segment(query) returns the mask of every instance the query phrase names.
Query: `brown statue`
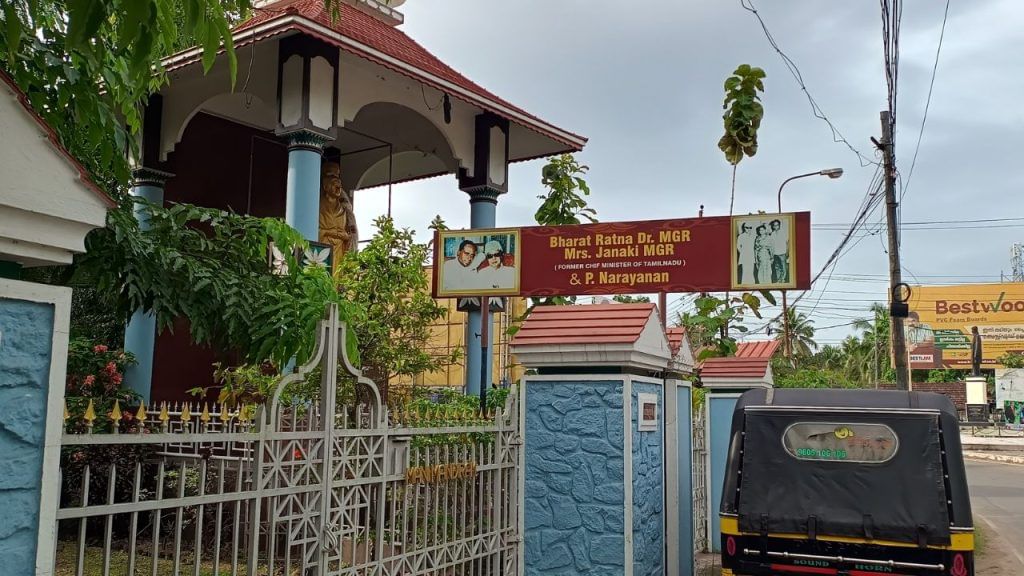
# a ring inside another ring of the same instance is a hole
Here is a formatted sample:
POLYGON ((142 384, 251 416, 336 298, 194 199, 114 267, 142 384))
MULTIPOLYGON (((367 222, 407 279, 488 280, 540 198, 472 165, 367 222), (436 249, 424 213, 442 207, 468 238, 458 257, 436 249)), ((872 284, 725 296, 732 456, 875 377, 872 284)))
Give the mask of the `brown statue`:
POLYGON ((358 235, 352 200, 342 187, 340 165, 337 161, 326 161, 322 163, 319 214, 319 242, 332 246, 333 260, 337 264, 346 252, 355 249, 358 235))
POLYGON ((971 362, 972 368, 971 375, 976 377, 981 376, 981 372, 980 368, 983 358, 983 349, 982 338, 979 333, 977 325, 971 328, 972 335, 971 354, 971 362))

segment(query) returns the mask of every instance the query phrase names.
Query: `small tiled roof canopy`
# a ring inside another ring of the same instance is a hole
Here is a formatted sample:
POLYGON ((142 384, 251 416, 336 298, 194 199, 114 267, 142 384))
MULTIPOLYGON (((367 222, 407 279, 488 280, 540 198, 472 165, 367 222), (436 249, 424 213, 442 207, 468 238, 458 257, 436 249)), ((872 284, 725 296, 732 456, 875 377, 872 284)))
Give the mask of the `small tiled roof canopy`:
POLYGON ((687 333, 685 327, 679 326, 681 327, 674 327, 666 329, 666 333, 673 356, 677 355, 687 333))
POLYGON ((614 304, 575 306, 540 306, 533 309, 513 340, 514 346, 573 343, 580 344, 633 344, 639 339, 655 308, 654 304, 641 303, 639 304, 614 304))
MULTIPOLYGON (((580 151, 587 142, 586 138, 557 127, 500 98, 467 78, 443 62, 399 29, 344 2, 337 2, 337 17, 333 18, 330 10, 326 9, 323 0, 280 0, 257 8, 255 15, 235 28, 233 32, 236 38, 251 30, 256 30, 253 38, 257 41, 294 31, 319 38, 348 52, 420 81, 426 84, 541 134, 565 146, 564 152, 580 151)), ((193 49, 165 59, 165 66, 170 70, 196 62, 202 54, 193 49)), ((236 46, 248 44, 254 39, 236 40, 236 46)), ((514 161, 527 159, 517 157, 514 161)))
POLYGON ((771 358, 775 353, 781 344, 782 340, 765 340, 761 341, 754 341, 739 343, 735 356, 739 358, 771 358))
POLYGON ((728 357, 724 358, 711 358, 704 361, 701 367, 701 378, 762 378, 766 376, 770 363, 770 358, 749 358, 728 357))

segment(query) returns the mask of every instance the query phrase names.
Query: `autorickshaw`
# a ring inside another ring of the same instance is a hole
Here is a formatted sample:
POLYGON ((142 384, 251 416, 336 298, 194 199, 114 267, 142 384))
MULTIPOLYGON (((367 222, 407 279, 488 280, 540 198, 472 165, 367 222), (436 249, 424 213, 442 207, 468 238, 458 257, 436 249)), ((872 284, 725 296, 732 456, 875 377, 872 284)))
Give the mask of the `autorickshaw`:
POLYGON ((720 514, 723 575, 767 576, 809 574, 845 576, 901 575, 906 576, 974 576, 974 533, 956 409, 947 396, 931 393, 869 390, 759 389, 743 393, 735 406, 720 514))

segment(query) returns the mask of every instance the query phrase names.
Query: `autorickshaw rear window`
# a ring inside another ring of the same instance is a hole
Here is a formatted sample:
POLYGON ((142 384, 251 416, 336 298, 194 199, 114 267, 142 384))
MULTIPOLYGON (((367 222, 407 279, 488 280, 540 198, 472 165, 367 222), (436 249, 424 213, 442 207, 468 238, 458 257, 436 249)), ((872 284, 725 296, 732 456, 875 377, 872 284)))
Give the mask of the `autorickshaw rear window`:
POLYGON ((882 463, 891 460, 895 455, 899 446, 899 440, 895 432, 889 427, 883 424, 846 422, 797 422, 786 428, 782 440, 784 448, 789 455, 800 460, 848 462, 853 463, 882 463))

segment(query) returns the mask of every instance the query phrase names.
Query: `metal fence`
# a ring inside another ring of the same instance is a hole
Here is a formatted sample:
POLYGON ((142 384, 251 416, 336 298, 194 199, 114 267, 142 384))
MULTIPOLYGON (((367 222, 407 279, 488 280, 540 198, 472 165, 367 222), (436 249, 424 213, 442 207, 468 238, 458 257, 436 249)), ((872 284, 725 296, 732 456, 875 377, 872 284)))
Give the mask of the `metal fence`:
POLYGON ((517 398, 512 394, 504 410, 492 415, 442 407, 418 411, 382 405, 377 387, 352 367, 344 353, 345 327, 332 309, 319 329, 317 352, 309 363, 280 381, 273 400, 264 407, 232 409, 184 404, 148 410, 144 407, 98 415, 91 403, 83 418, 67 418, 61 457, 61 498, 57 516, 56 575, 245 575, 490 576, 518 574, 519 452, 521 443, 517 398), (318 365, 324 376, 310 399, 292 393, 318 365))
POLYGON ((707 532, 708 522, 707 462, 705 410, 702 408, 694 410, 692 435, 693 441, 693 473, 694 547, 696 552, 707 552, 708 536, 707 532))

